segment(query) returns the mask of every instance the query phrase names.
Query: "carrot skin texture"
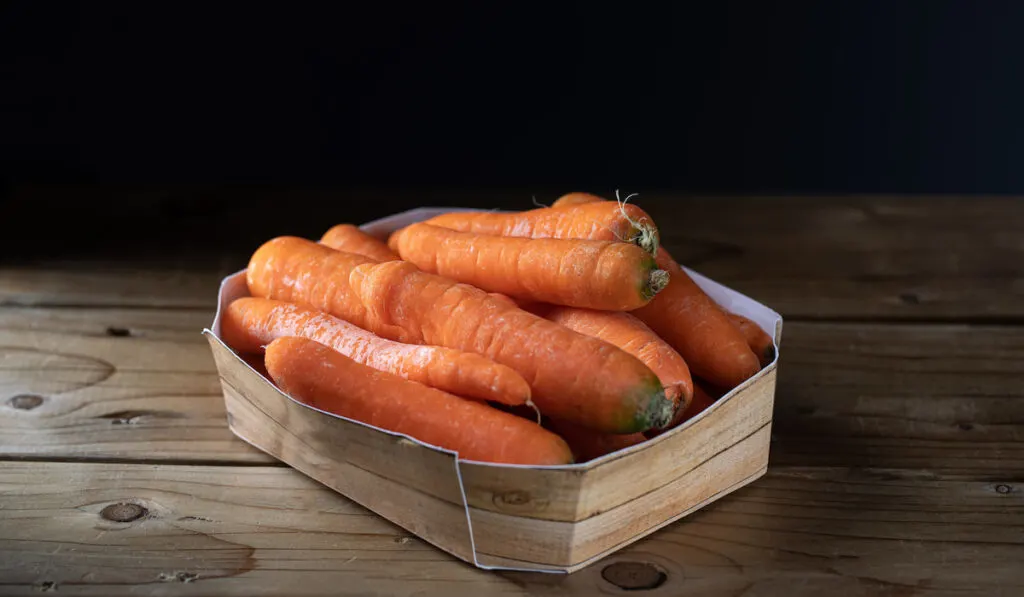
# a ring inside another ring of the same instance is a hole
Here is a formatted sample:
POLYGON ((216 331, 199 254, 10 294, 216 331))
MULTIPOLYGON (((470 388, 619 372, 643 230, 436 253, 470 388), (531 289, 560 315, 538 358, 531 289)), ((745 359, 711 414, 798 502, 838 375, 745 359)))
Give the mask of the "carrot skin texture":
POLYGON ((642 209, 632 204, 619 205, 616 201, 571 204, 557 209, 545 208, 509 213, 483 212, 451 212, 430 218, 426 223, 459 231, 500 236, 533 238, 584 239, 627 242, 636 244, 653 255, 658 247, 659 238, 657 229, 653 221, 642 209))
POLYGON ((405 260, 428 272, 444 276, 488 291, 501 293, 524 300, 607 310, 632 310, 647 304, 667 281, 655 282, 658 275, 653 258, 637 246, 621 242, 568 239, 537 239, 495 236, 462 232, 418 222, 392 234, 389 246, 405 260))
POLYGON ((330 313, 386 338, 408 343, 444 346, 483 355, 520 373, 531 387, 532 399, 541 412, 601 431, 627 434, 667 424, 675 410, 672 402, 666 399, 657 376, 639 360, 610 344, 578 334, 518 308, 513 302, 474 287, 424 272, 404 260, 380 263, 296 237, 280 237, 263 244, 252 256, 246 274, 251 295, 288 301, 330 313))
POLYGON ((689 403, 693 394, 693 384, 689 369, 683 358, 647 326, 631 314, 554 306, 539 313, 547 319, 579 333, 601 339, 614 345, 639 359, 657 375, 665 389, 666 397, 677 403, 677 409, 684 409, 689 403))
POLYGON ((326 313, 294 304, 262 298, 247 297, 234 300, 223 313, 221 324, 222 337, 228 345, 241 352, 262 353, 264 347, 276 338, 288 336, 299 336, 319 342, 362 364, 460 396, 515 405, 524 404, 530 399, 530 388, 526 381, 514 370, 477 354, 444 347, 405 344, 386 339, 326 313))
POLYGON ((315 408, 391 431, 405 434, 430 444, 458 452, 461 459, 514 464, 539 465, 556 465, 572 463, 571 451, 562 439, 535 424, 480 403, 468 400, 365 366, 318 342, 299 337, 283 337, 275 340, 267 347, 265 359, 267 370, 280 389, 297 400, 315 408))
POLYGON ((565 421, 550 419, 545 422, 547 428, 559 435, 569 446, 577 463, 585 462, 628 447, 642 443, 648 439, 643 433, 619 434, 610 434, 597 432, 565 421))
POLYGON ((398 260, 399 256, 390 250, 386 243, 364 232, 352 224, 339 224, 329 229, 322 237, 319 242, 333 249, 364 256, 377 261, 387 261, 398 260))
POLYGON ((738 314, 726 312, 728 316, 738 328, 747 340, 748 345, 759 359, 762 367, 767 366, 775 357, 775 349, 772 337, 769 335, 754 322, 746 317, 738 314))

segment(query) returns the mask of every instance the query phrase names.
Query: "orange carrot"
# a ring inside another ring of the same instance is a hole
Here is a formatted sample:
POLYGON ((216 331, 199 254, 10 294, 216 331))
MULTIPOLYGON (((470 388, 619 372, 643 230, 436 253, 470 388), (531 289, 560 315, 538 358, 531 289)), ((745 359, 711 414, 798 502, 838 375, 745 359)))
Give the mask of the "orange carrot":
POLYGON ((658 296, 647 305, 633 313, 679 352, 694 374, 713 383, 730 389, 740 384, 760 370, 760 361, 747 344, 746 339, 721 308, 699 287, 671 257, 665 249, 660 248, 656 257, 659 266, 670 272, 671 282, 658 296))
POLYGON ((289 301, 333 314, 384 337, 408 343, 439 345, 480 354, 519 372, 531 386, 533 401, 542 412, 604 432, 629 433, 664 425, 673 417, 674 404, 666 398, 656 375, 638 359, 605 342, 576 333, 516 307, 511 301, 493 296, 478 288, 425 272, 405 261, 377 263, 364 257, 333 250, 318 243, 294 237, 279 237, 264 244, 253 254, 246 274, 251 295, 289 301))
POLYGON ((234 300, 223 314, 221 322, 222 336, 226 343, 237 351, 255 353, 276 338, 287 336, 300 336, 325 344, 361 364, 461 396, 515 405, 524 404, 530 399, 530 389, 525 380, 514 370, 477 354, 444 347, 404 344, 379 337, 350 323, 323 312, 293 304, 269 299, 247 297, 234 300))
POLYGON ((426 221, 429 224, 465 232, 513 237, 604 240, 628 242, 639 246, 653 255, 658 247, 658 231, 652 219, 640 208, 632 204, 605 201, 557 208, 541 208, 527 211, 510 213, 490 212, 454 212, 443 214, 426 221))
POLYGON ((266 350, 266 366, 272 378, 281 390, 297 400, 315 408, 415 438, 426 443, 458 452, 460 459, 527 465, 556 465, 572 463, 571 451, 562 439, 536 424, 478 402, 467 400, 361 364, 322 344, 305 338, 283 337, 271 342, 266 350))
POLYGON ((559 435, 569 446, 577 463, 585 462, 599 457, 643 442, 648 439, 643 433, 617 434, 600 433, 568 422, 552 419, 548 419, 545 423, 547 428, 559 435))
POLYGON ((746 339, 748 345, 759 359, 762 367, 766 366, 771 363, 775 356, 775 351, 773 339, 753 321, 741 315, 727 312, 727 315, 743 334, 746 339))
POLYGON ((389 246, 405 260, 428 272, 437 274, 490 291, 505 294, 517 299, 605 310, 630 310, 644 306, 668 281, 663 272, 657 269, 652 257, 635 245, 614 241, 514 238, 462 232, 418 222, 395 232, 389 240, 389 246))
POLYGON ((659 377, 667 397, 677 403, 677 410, 684 409, 692 398, 693 390, 690 372, 685 362, 679 354, 637 318, 627 313, 600 311, 567 307, 552 307, 545 312, 539 314, 574 331, 609 342, 641 360, 659 377))
POLYGON ((398 256, 391 251, 384 242, 364 232, 356 226, 349 224, 339 224, 329 229, 322 237, 319 242, 331 248, 338 250, 365 256, 376 261, 386 261, 399 260, 398 256))
POLYGON ((552 208, 559 208, 590 203, 606 201, 604 198, 587 193, 579 192, 572 192, 562 196, 551 205, 552 208))

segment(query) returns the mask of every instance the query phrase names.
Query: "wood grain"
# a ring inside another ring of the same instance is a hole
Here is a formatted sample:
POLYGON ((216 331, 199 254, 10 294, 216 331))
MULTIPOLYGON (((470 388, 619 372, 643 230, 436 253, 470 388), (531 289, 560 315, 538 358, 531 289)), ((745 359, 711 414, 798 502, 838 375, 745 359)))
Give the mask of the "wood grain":
MULTIPOLYGON (((1013 197, 692 197, 636 189, 642 194, 634 200, 652 214, 661 229, 664 244, 685 264, 776 309, 790 320, 809 318, 999 321, 1024 319, 1024 244, 1021 240, 1024 200, 1013 197)), ((247 256, 261 241, 281 233, 318 236, 328 227, 321 219, 269 220, 262 209, 234 209, 233 203, 258 205, 252 191, 223 199, 228 207, 206 214, 161 214, 184 231, 232 230, 231 235, 201 241, 206 257, 147 263, 126 268, 123 246, 91 252, 92 265, 56 260, 0 267, 0 304, 62 304, 212 307, 219 276, 244 267, 247 256), (251 224, 239 223, 248 216, 251 224)), ((346 218, 372 218, 421 205, 470 205, 484 197, 496 207, 530 209, 533 195, 540 201, 553 202, 558 192, 525 191, 417 193, 407 191, 335 194, 339 197, 380 198, 372 209, 352 212, 350 203, 327 200, 331 193, 293 191, 263 198, 267 207, 284 200, 291 202, 318 201, 340 207, 330 217, 332 225, 346 218)), ((67 253, 77 255, 81 244, 68 246, 67 253)), ((186 247, 178 237, 175 246, 186 247)))
MULTIPOLYGON (((774 419, 772 463, 919 469, 996 476, 1023 477, 1024 399, 1024 328, 1003 325, 877 324, 794 322, 785 326, 774 419)), ((232 437, 226 426, 223 401, 210 350, 199 331, 213 319, 210 312, 143 309, 46 309, 0 308, 0 335, 3 339, 0 387, 0 456, 242 462, 269 462, 258 451, 232 437), (31 410, 13 408, 10 399, 20 395, 41 396, 42 402, 31 410), (109 363, 116 371, 94 386, 84 387, 107 374, 109 363)))
POLYGON ((774 430, 773 463, 905 468, 1024 478, 1024 327, 972 325, 876 325, 844 323, 787 323, 783 345, 774 430))
POLYGON ((0 430, 0 456, 12 457, 99 458, 193 461, 271 462, 270 458, 233 437, 227 428, 222 395, 213 362, 200 331, 213 318, 209 313, 109 310, 0 309, 0 430))
POLYGON ((0 593, 32 596, 48 587, 60 594, 86 595, 169 594, 274 595, 450 594, 569 595, 617 594, 622 591, 604 577, 623 583, 643 581, 648 568, 664 574, 663 584, 643 595, 769 595, 784 589, 796 597, 826 594, 861 596, 885 595, 922 597, 973 594, 1012 596, 1024 590, 1024 573, 1017 564, 1024 556, 1024 491, 1015 485, 984 483, 952 477, 921 477, 897 471, 850 471, 826 468, 778 468, 757 482, 619 552, 567 577, 533 573, 493 573, 477 570, 412 537, 373 514, 289 469, 269 467, 224 467, 115 464, 0 463, 0 593), (115 504, 134 504, 146 509, 139 518, 122 522, 109 519, 115 504), (622 562, 636 565, 635 573, 622 575, 622 562))
POLYGON ((678 197, 642 192, 634 201, 648 210, 659 224, 665 246, 686 265, 777 310, 787 318, 932 319, 995 320, 1024 317, 1024 244, 1021 233, 1024 220, 1024 201, 1011 197, 896 197, 874 196, 830 197, 678 197))

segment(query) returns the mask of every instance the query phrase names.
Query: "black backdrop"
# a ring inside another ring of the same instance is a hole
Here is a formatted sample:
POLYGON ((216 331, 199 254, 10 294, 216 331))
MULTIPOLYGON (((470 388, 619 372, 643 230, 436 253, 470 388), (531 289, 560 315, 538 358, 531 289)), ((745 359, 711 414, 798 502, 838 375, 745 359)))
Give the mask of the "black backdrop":
POLYGON ((358 186, 634 189, 726 193, 1023 193, 1024 1, 891 1, 679 3, 646 9, 630 3, 491 4, 486 2, 377 4, 357 9, 347 3, 253 5, 238 3, 4 3, 0 14, 0 135, 3 181, 9 191, 30 183, 143 184, 266 184, 333 187, 358 186))

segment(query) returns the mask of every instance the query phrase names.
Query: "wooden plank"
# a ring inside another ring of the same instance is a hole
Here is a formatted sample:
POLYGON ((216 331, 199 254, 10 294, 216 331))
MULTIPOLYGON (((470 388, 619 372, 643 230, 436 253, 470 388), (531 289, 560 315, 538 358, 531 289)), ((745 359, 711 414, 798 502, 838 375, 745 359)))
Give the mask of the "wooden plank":
MULTIPOLYGON (((911 325, 793 322, 785 325, 774 420, 771 463, 921 469, 992 476, 1009 471, 1024 477, 1024 445, 1024 329, 1015 326, 911 325)), ((236 438, 227 430, 222 395, 209 347, 198 332, 213 319, 209 312, 114 309, 0 309, 1 366, 0 387, 0 457, 101 458, 269 463, 269 459, 236 438), (14 408, 10 400, 17 395, 41 396, 39 404, 29 409, 14 408)))
POLYGON ((102 458, 191 461, 272 462, 270 458, 235 438, 227 428, 223 400, 214 364, 200 330, 212 320, 212 313, 106 309, 94 310, 0 309, 0 410, 0 457, 102 458))
POLYGON ((961 325, 890 325, 794 323, 785 326, 774 427, 773 463, 922 469, 996 476, 1024 477, 1024 327, 961 325))
POLYGON ((678 260, 715 280, 748 295, 789 317, 837 318, 992 319, 1024 317, 1024 244, 1021 233, 1024 220, 1024 201, 1010 197, 896 197, 874 196, 832 197, 676 197, 649 192, 635 199, 659 224, 665 245, 678 260))
MULTIPOLYGON (((772 307, 790 318, 855 318, 997 320, 1024 318, 1024 246, 1020 235, 1024 201, 1011 197, 690 197, 642 190, 636 201, 653 215, 661 229, 665 245, 685 264, 772 307)), ((131 245, 150 248, 127 255, 123 246, 93 249, 85 263, 67 261, 67 256, 82 253, 82 242, 70 243, 64 252, 28 264, 0 266, 0 304, 70 304, 211 307, 220 276, 244 267, 247 255, 264 239, 279 234, 318 235, 327 227, 322 221, 371 218, 421 205, 484 205, 507 208, 531 208, 531 195, 550 203, 559 193, 528 189, 523 191, 430 193, 370 191, 336 193, 298 190, 258 196, 251 191, 221 192, 213 208, 210 189, 194 198, 175 196, 173 200, 200 211, 202 218, 188 210, 157 214, 168 221, 169 238, 138 238, 131 245), (315 217, 266 218, 267 209, 283 200, 291 202, 317 201, 334 207, 328 216, 317 210, 315 217), (166 255, 170 244, 190 252, 192 257, 160 261, 151 254, 166 255), (357 197, 375 207, 355 212, 342 198, 357 197), (232 231, 222 236, 210 236, 209 230, 232 231), (202 240, 184 242, 190 233, 202 240), (126 257, 136 260, 136 266, 126 266, 126 257)), ((26 196, 25 205, 46 205, 26 196)), ((121 193, 126 209, 133 202, 121 193)))
POLYGON ((755 483, 570 576, 480 571, 408 535, 393 525, 289 469, 270 467, 218 467, 171 465, 23 463, 0 463, 0 593, 31 596, 45 590, 78 595, 179 594, 259 595, 462 594, 601 595, 661 582, 652 595, 768 595, 784 589, 796 597, 830 594, 848 596, 895 595, 934 596, 980 594, 1010 597, 1024 591, 1024 540, 1024 492, 1012 483, 979 482, 951 476, 919 476, 908 472, 819 468, 775 468, 755 483))

